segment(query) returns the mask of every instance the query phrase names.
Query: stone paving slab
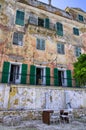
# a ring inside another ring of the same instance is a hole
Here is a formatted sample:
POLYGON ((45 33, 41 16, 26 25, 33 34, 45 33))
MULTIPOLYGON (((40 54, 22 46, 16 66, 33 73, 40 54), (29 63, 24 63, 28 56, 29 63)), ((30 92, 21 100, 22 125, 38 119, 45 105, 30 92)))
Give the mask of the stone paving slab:
POLYGON ((3 126, 4 125, 0 124, 0 130, 86 130, 86 123, 81 122, 77 121, 74 121, 70 123, 61 123, 48 125, 41 122, 43 121, 37 120, 35 121, 26 121, 20 122, 22 123, 18 126, 13 126, 9 127, 3 126))

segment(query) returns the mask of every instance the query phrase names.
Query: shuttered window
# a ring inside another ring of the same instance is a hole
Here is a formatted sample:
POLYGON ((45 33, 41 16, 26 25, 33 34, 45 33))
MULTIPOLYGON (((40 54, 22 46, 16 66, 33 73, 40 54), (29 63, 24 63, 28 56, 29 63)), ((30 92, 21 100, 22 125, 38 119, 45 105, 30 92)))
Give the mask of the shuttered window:
POLYGON ((24 17, 25 13, 21 11, 17 10, 16 13, 16 19, 15 23, 19 25, 24 26, 24 17))
POLYGON ((57 52, 60 54, 65 54, 64 49, 64 44, 58 43, 57 46, 57 52))
POLYGON ((46 85, 48 85, 49 87, 50 83, 50 68, 48 67, 46 67, 46 85))
POLYGON ((13 37, 13 43, 14 45, 18 45, 22 46, 23 44, 23 33, 14 32, 13 37))
POLYGON ((8 83, 9 71, 10 63, 8 62, 4 62, 3 66, 2 75, 2 81, 0 82, 4 83, 8 83))
POLYGON ((36 67, 33 65, 31 65, 30 68, 30 85, 35 85, 36 83, 36 67))
POLYGON ((22 64, 22 68, 21 75, 21 84, 26 84, 27 76, 27 64, 22 64))
POLYGON ((72 87, 72 79, 71 70, 66 70, 67 78, 67 85, 68 87, 72 87))
POLYGON ((38 39, 37 37, 36 48, 39 50, 45 50, 45 40, 43 39, 38 39))
POLYGON ((73 34, 79 36, 79 29, 77 28, 73 28, 73 34))
POLYGON ((75 47, 75 56, 78 57, 81 55, 81 48, 79 47, 75 47))
POLYGON ((78 20, 81 22, 85 21, 84 20, 83 16, 79 14, 78 16, 78 20))
POLYGON ((57 35, 62 36, 63 36, 63 25, 61 23, 57 22, 56 25, 57 35))

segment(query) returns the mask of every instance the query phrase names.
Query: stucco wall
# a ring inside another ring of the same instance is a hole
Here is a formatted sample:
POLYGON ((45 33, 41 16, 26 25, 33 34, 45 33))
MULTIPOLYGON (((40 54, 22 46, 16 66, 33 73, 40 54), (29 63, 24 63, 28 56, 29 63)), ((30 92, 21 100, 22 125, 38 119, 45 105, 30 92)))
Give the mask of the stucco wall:
MULTIPOLYGON (((82 25, 82 23, 77 22, 70 19, 65 18, 60 16, 55 13, 51 13, 45 10, 43 10, 39 8, 34 8, 34 6, 27 5, 19 3, 16 2, 16 5, 15 2, 16 1, 9 0, 9 2, 7 3, 2 4, 2 9, 0 13, 0 29, 1 27, 0 34, 0 42, 1 46, 0 53, 1 57, 0 58, 1 62, 0 63, 0 71, 2 71, 3 63, 4 61, 15 62, 23 63, 28 64, 28 70, 30 67, 30 65, 34 63, 35 65, 39 65, 40 63, 44 65, 43 63, 45 63, 45 66, 49 66, 51 69, 60 66, 57 66, 57 64, 61 66, 61 64, 63 65, 62 67, 66 66, 66 69, 73 70, 73 68, 72 63, 76 61, 76 57, 74 53, 74 47, 77 46, 81 46, 83 52, 82 39, 82 35, 81 37, 82 32, 80 30, 80 36, 78 36, 78 37, 73 34, 73 27, 78 27, 79 29, 82 25), (37 26, 28 25, 28 27, 23 27, 15 24, 16 12, 17 9, 25 12, 25 24, 27 24, 31 12, 35 13, 35 17, 40 17, 44 18, 49 16, 51 23, 56 24, 56 22, 61 22, 63 25, 64 34, 63 37, 56 35, 56 31, 55 30, 51 31, 45 28, 40 28, 37 26), (13 44, 13 33, 16 32, 20 32, 24 33, 23 41, 23 45, 22 47, 14 45, 13 44), (41 51, 36 49, 36 39, 38 38, 42 38, 44 39, 46 44, 45 47, 45 51, 41 51), (57 43, 59 43, 59 42, 64 44, 65 48, 65 55, 61 55, 58 53, 57 52, 57 43), (52 61, 56 58, 57 56, 57 61, 52 61)), ((51 7, 46 7, 49 8, 51 7)), ((28 71, 29 74, 29 70, 28 71)))
POLYGON ((23 86, 17 85, 19 86, 13 85, 9 86, 0 84, 0 109, 53 109, 55 110, 64 108, 68 108, 67 102, 68 103, 70 103, 71 107, 74 108, 85 108, 86 106, 86 90, 84 89, 72 88, 68 89, 70 88, 47 87, 39 86, 40 87, 34 86, 23 86))

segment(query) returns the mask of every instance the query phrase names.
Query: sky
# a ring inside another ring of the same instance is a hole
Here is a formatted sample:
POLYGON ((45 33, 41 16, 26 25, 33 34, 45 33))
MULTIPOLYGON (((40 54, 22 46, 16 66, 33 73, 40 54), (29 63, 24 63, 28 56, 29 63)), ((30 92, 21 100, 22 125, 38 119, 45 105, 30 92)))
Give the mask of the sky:
MULTIPOLYGON (((86 0, 52 0, 52 5, 56 7, 64 10, 67 6, 70 7, 75 7, 80 8, 86 12, 86 0)), ((48 3, 48 0, 38 0, 45 3, 48 3)))

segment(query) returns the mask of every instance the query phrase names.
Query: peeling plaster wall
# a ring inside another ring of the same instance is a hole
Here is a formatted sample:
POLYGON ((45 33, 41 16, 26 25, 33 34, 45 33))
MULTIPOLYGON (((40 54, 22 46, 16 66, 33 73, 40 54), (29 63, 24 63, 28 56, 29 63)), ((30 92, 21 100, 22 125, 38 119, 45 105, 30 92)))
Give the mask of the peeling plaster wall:
MULTIPOLYGON (((35 7, 29 4, 26 4, 9 0, 10 1, 5 0, 3 3, 3 5, 1 1, 2 7, 2 8, 0 12, 0 62, 0 71, 2 71, 3 63, 4 61, 15 62, 24 63, 28 65, 28 74, 30 73, 29 69, 31 64, 39 65, 40 63, 44 66, 47 66, 51 68, 51 72, 53 72, 53 68, 61 66, 62 65, 67 67, 65 68, 73 71, 73 61, 74 63, 77 59, 74 53, 75 46, 79 46, 82 47, 82 52, 84 52, 83 49, 82 32, 80 30, 80 36, 77 36, 73 35, 73 27, 77 27, 79 28, 83 26, 83 24, 73 20, 67 18, 63 15, 61 16, 57 13, 56 14, 53 7, 51 7, 51 12, 48 11, 38 7, 35 8, 35 7), (25 24, 29 23, 28 22, 29 16, 31 15, 31 11, 33 13, 35 17, 38 17, 45 18, 49 16, 50 21, 52 24, 56 24, 56 22, 61 22, 63 25, 63 30, 64 34, 63 37, 56 35, 56 31, 54 30, 48 30, 48 29, 36 26, 33 26, 29 24, 28 26, 20 26, 15 24, 16 10, 18 10, 18 9, 25 12, 25 24), (13 36, 14 32, 21 32, 24 34, 23 41, 23 46, 20 47, 20 46, 13 45, 13 36), (41 38, 45 39, 45 50, 43 51, 37 50, 36 47, 36 40, 37 38, 41 38), (61 55, 58 53, 57 52, 57 43, 63 43, 65 47, 65 55, 61 55), (57 56, 57 61, 52 61, 56 58, 57 56), (46 63, 44 64, 41 63, 46 63)), ((58 11, 57 12, 62 12, 62 10, 58 9, 57 8, 58 11)), ((44 6, 48 8, 48 7, 49 6, 44 4, 44 6)), ((35 5, 34 4, 33 1, 31 4, 35 5)), ((51 73, 51 76, 53 76, 53 73, 51 73)), ((85 37, 83 38, 84 40, 85 38, 85 37)), ((64 11, 63 12, 66 14, 64 11)))
POLYGON ((1 110, 6 109, 8 108, 9 96, 10 87, 4 84, 5 85, 1 84, 0 87, 0 108, 1 110))
POLYGON ((54 88, 48 87, 50 88, 45 87, 41 87, 27 86, 19 86, 13 85, 9 86, 5 85, 0 85, 0 108, 1 110, 6 109, 30 109, 28 110, 35 109, 53 109, 55 110, 67 108, 67 103, 69 103, 71 104, 71 108, 86 108, 86 90, 82 89, 77 89, 71 88, 73 89, 63 88, 54 88))
MULTIPOLYGON (((54 8, 47 5, 41 4, 41 6, 36 6, 40 4, 40 3, 33 1, 29 0, 29 1, 33 3, 28 4, 24 4, 14 1, 16 0, 0 0, 1 7, 0 14, 0 73, 1 71, 2 73, 3 63, 4 61, 15 62, 23 63, 28 65, 28 70, 27 74, 31 73, 30 72, 30 64, 39 65, 44 62, 43 67, 47 66, 51 68, 51 76, 53 76, 53 68, 57 67, 58 69, 60 63, 65 68, 73 71, 73 64, 77 59, 74 52, 75 46, 78 46, 82 48, 82 53, 86 53, 86 34, 84 33, 80 30, 80 35, 76 37, 73 33, 73 27, 76 27, 80 29, 81 27, 85 27, 84 23, 81 23, 70 18, 72 17, 70 16, 63 11, 59 9, 54 8), (56 24, 56 22, 61 22, 63 25, 63 33, 64 33, 63 37, 56 35, 56 31, 54 30, 50 30, 42 27, 34 26, 30 24, 27 26, 20 26, 15 24, 16 10, 18 9, 25 12, 25 24, 29 23, 28 22, 29 16, 33 13, 35 18, 36 17, 46 18, 49 16, 50 21, 52 24, 56 24), (23 41, 23 46, 19 46, 13 45, 13 36, 14 32, 21 32, 24 34, 23 41), (42 51, 36 49, 36 40, 37 38, 41 38, 45 39, 45 49, 46 50, 42 51), (65 47, 65 55, 60 55, 57 51, 57 43, 63 43, 65 47), (57 56, 57 60, 53 60, 56 58, 57 56), (35 6, 34 2, 37 4, 35 6)), ((74 108, 81 108, 85 107, 86 109, 86 90, 84 89, 70 88, 72 89, 66 88, 55 88, 54 86, 50 87, 25 86, 15 85, 10 86, 1 84, 0 87, 0 110, 7 109, 54 109, 58 110, 56 109, 68 108, 67 104, 70 103, 71 107, 74 108)), ((1 73, 0 74, 0 80, 1 78, 1 73)))
POLYGON ((4 88, 6 87, 2 85, 0 88, 0 109, 4 108, 3 107, 4 99, 4 88))

